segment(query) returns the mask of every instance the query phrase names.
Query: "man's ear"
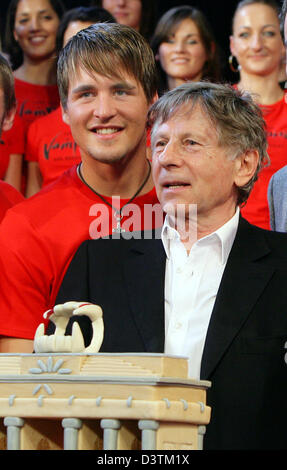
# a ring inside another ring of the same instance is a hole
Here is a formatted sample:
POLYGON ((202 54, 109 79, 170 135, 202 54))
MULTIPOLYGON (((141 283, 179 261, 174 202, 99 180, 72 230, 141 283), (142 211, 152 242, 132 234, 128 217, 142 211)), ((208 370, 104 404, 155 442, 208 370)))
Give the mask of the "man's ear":
POLYGON ((13 124, 15 116, 16 111, 16 107, 14 107, 6 113, 3 120, 2 127, 2 131, 6 131, 10 130, 13 124))
POLYGON ((151 105, 155 103, 158 99, 159 97, 157 91, 151 100, 150 102, 150 106, 151 105))
POLYGON ((251 180, 255 173, 259 162, 259 154, 257 150, 248 150, 236 158, 235 163, 235 172, 234 181, 237 187, 243 187, 251 180))
POLYGON ((70 124, 69 119, 69 118, 66 107, 65 107, 61 104, 60 103, 61 108, 62 116, 63 121, 68 125, 70 124))

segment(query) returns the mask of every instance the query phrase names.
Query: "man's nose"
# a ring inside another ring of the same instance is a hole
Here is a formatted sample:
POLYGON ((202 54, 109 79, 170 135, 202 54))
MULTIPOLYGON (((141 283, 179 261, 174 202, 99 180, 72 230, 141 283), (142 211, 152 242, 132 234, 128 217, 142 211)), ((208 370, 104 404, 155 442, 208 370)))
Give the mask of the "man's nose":
POLYGON ((95 103, 95 108, 93 114, 98 118, 104 121, 109 119, 114 116, 116 112, 114 103, 112 97, 110 97, 105 94, 101 95, 100 93, 96 98, 95 103))
POLYGON ((180 150, 178 145, 176 141, 171 140, 165 145, 164 149, 160 152, 158 159, 159 163, 163 166, 179 166, 181 162, 180 150))

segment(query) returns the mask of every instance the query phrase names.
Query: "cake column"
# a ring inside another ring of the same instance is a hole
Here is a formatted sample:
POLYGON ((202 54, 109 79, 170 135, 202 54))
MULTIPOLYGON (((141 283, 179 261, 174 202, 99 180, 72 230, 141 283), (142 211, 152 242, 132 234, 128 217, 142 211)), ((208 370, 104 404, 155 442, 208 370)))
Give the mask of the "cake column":
POLYGON ((6 417, 4 420, 4 424, 7 428, 7 450, 21 450, 20 447, 20 435, 21 429, 24 425, 24 421, 22 418, 14 417, 6 417))
POLYGON ((103 450, 117 450, 118 432, 119 428, 120 430, 121 425, 120 421, 115 419, 102 419, 100 424, 102 429, 104 430, 103 437, 103 450))
POLYGON ((142 432, 142 440, 141 438, 142 446, 142 450, 156 450, 156 431, 157 431, 159 427, 159 423, 157 421, 151 420, 140 420, 138 423, 139 428, 142 432))
POLYGON ((77 450, 78 446, 78 432, 79 430, 82 426, 82 422, 80 419, 72 418, 66 418, 62 420, 62 425, 64 429, 64 450, 77 450))
POLYGON ((203 450, 203 441, 206 430, 206 426, 200 425, 202 426, 198 426, 198 450, 203 450))

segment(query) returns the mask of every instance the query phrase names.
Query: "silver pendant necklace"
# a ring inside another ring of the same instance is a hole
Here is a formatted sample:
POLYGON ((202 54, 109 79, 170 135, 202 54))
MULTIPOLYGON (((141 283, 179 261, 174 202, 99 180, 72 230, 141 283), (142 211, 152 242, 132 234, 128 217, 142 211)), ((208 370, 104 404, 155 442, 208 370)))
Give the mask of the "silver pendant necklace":
POLYGON ((132 202, 137 196, 141 191, 146 184, 150 176, 151 172, 151 164, 149 160, 147 158, 148 166, 149 166, 148 173, 143 182, 138 189, 134 195, 119 209, 116 208, 100 194, 89 185, 84 178, 81 171, 81 167, 82 163, 79 164, 77 169, 78 175, 82 182, 92 191, 106 204, 111 207, 114 211, 114 216, 117 223, 116 229, 115 227, 112 231, 112 232, 117 233, 122 233, 126 231, 121 226, 121 221, 123 217, 122 212, 123 208, 132 202))

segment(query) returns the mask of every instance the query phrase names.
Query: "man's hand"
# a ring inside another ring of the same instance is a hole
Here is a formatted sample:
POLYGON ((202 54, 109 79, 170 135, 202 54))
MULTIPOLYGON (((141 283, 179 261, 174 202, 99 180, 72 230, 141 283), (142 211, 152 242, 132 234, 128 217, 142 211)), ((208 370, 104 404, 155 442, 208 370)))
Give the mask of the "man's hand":
POLYGON ((102 344, 104 332, 103 315, 102 308, 96 305, 85 302, 80 302, 70 301, 63 304, 58 304, 52 309, 44 313, 44 318, 47 318, 54 323, 56 328, 54 334, 49 336, 45 335, 45 328, 43 323, 37 328, 34 339, 34 350, 36 353, 57 352, 69 353, 73 352, 94 353, 98 352, 102 344), (78 323, 74 322, 71 336, 65 336, 65 331, 70 318, 74 315, 85 315, 89 317, 92 323, 93 335, 90 345, 85 348, 83 336, 78 323))

